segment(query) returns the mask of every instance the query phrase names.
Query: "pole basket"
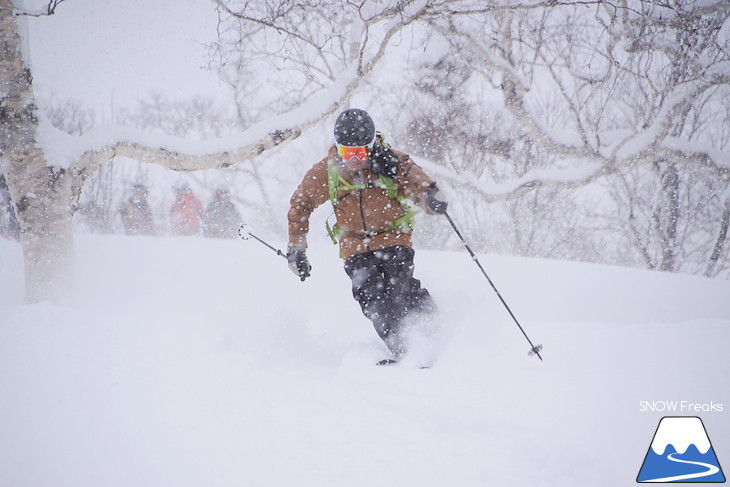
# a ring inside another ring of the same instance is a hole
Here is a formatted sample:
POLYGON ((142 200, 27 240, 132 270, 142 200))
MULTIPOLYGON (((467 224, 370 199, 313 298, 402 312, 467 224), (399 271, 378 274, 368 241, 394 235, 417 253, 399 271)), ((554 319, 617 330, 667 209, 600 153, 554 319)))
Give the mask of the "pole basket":
POLYGON ((532 356, 536 355, 540 358, 542 359, 540 356, 540 352, 543 348, 544 347, 540 344, 535 346, 528 352, 529 357, 530 356, 532 356))
POLYGON ((248 224, 242 224, 239 228, 238 233, 240 237, 244 240, 249 240, 252 236, 253 229, 252 225, 248 224))

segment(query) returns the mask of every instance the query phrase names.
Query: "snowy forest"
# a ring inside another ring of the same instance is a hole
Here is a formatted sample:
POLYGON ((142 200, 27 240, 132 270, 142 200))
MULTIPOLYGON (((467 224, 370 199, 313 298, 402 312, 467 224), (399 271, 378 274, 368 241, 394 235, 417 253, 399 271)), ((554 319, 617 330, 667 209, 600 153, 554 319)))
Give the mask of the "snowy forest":
POLYGON ((730 1, 719 0, 0 0, 0 487, 401 486, 435 487, 614 486, 673 480, 725 481, 730 463, 730 353, 730 1), (296 187, 333 146, 335 120, 350 107, 367 110, 388 144, 411 157, 438 186, 421 185, 426 198, 439 188, 449 213, 417 214, 411 250, 390 259, 377 250, 367 252, 413 278, 375 282, 378 289, 415 290, 435 303, 426 317, 408 300, 401 348, 394 351, 355 294, 365 285, 325 232, 330 200, 311 213, 306 252, 289 246, 288 220, 296 187), (667 415, 692 417, 693 435, 657 431, 667 415), (251 225, 260 241, 236 235, 242 222, 251 225))
MULTIPOLYGON (((41 25, 72 5, 75 0, 0 0, 2 42, 0 110, 2 168, 0 225, 5 238, 19 238, 23 246, 28 302, 53 298, 73 262, 74 232, 123 233, 119 207, 137 185, 147 192, 157 234, 173 234, 169 211, 174 186, 191 185, 205 205, 218 190, 227 191, 242 220, 255 224, 272 238, 285 239, 287 201, 304 171, 327 151, 334 116, 349 105, 367 109, 393 146, 409 153, 439 181, 475 250, 488 253, 599 263, 728 279, 730 275, 730 4, 725 1, 526 1, 416 0, 412 1, 268 0, 217 0, 210 5, 218 14, 216 39, 208 44, 208 65, 230 92, 230 104, 207 98, 177 99, 163 93, 143 96, 136 105, 117 108, 112 120, 104 119, 82 100, 61 99, 51 91, 34 89, 28 24, 41 25)), ((424 218, 416 236, 420 247, 432 249, 458 248, 459 243, 449 229, 424 218)))

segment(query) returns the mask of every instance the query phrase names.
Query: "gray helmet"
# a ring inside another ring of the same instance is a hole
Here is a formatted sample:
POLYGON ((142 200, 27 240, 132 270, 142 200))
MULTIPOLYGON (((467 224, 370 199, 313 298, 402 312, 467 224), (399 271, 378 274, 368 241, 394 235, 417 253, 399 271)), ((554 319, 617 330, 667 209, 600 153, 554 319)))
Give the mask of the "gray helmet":
POLYGON ((370 145, 374 141, 376 132, 374 123, 371 117, 366 111, 359 109, 349 109, 342 112, 338 117, 335 123, 334 130, 334 134, 335 142, 339 145, 354 147, 370 145))

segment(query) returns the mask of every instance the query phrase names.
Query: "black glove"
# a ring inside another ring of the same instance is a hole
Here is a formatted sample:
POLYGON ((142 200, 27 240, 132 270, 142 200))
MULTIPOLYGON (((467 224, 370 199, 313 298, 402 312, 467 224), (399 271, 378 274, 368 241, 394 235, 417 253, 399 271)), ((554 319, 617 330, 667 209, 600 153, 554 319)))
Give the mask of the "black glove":
POLYGON ((444 214, 447 210, 448 203, 440 199, 441 195, 437 186, 433 185, 429 189, 426 196, 425 202, 427 207, 429 211, 435 214, 444 214))
POLYGON ((290 247, 287 252, 287 258, 289 269, 303 281, 310 276, 311 266, 306 255, 306 250, 302 249, 293 249, 290 247))

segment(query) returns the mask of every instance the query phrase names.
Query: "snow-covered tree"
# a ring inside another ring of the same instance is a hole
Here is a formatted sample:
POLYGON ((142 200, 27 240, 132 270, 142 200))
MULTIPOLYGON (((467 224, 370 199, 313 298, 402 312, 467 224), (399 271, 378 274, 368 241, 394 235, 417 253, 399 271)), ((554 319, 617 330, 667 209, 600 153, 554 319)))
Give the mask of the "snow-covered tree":
MULTIPOLYGON (((493 152, 479 164, 468 167, 444 164, 440 157, 457 160, 453 144, 430 152, 439 164, 433 174, 458 194, 468 190, 486 202, 517 201, 525 194, 550 188, 569 191, 600 183, 615 188, 609 177, 636 184, 629 174, 654 175, 652 193, 660 193, 648 222, 636 221, 638 213, 625 210, 652 196, 633 191, 629 200, 614 190, 616 211, 638 225, 625 225, 627 241, 653 245, 648 254, 662 257, 657 267, 676 271, 689 248, 710 275, 728 266, 727 223, 730 171, 727 147, 730 121, 727 116, 730 4, 720 0, 704 2, 592 1, 503 1, 486 3, 474 0, 362 1, 319 0, 281 1, 218 0, 220 41, 210 48, 222 77, 236 89, 239 123, 246 127, 240 134, 206 141, 191 141, 124 128, 93 130, 76 137, 59 132, 37 108, 19 25, 24 17, 12 0, 0 0, 0 114, 2 165, 19 219, 25 260, 28 300, 50 299, 69 276, 73 246, 72 215, 85 178, 116 155, 183 171, 225 167, 256 157, 326 119, 353 98, 369 100, 370 110, 408 125, 415 119, 398 93, 424 81, 414 76, 426 61, 435 62, 455 52, 469 64, 469 73, 453 72, 467 91, 462 107, 488 97, 494 107, 489 117, 508 115, 510 131, 492 140, 478 131, 466 134, 463 142, 480 141, 493 152), (698 243, 694 229, 681 220, 703 214, 704 243, 698 243), (632 237, 632 233, 650 224, 658 238, 632 237), (698 191, 711 187, 714 196, 698 203, 698 191)), ((45 14, 52 13, 60 1, 49 1, 45 14)), ((445 82, 436 75, 431 82, 437 87, 445 82)), ((443 75, 448 76, 450 63, 443 61, 443 75)), ((525 208, 542 204, 535 197, 525 208)))
MULTIPOLYGON (((571 1, 503 1, 486 3, 472 0, 381 2, 217 0, 221 19, 221 37, 216 49, 222 74, 249 104, 248 91, 266 83, 270 95, 256 106, 258 117, 282 111, 334 84, 343 71, 353 67, 364 80, 357 98, 398 125, 411 152, 440 163, 436 176, 460 195, 480 196, 482 203, 496 203, 502 214, 523 215, 541 199, 525 193, 543 193, 542 200, 561 199, 557 210, 533 223, 543 223, 543 232, 533 233, 533 242, 552 242, 549 246, 590 233, 567 226, 561 239, 546 238, 560 223, 572 220, 585 202, 585 188, 592 187, 599 198, 610 198, 593 217, 611 225, 609 240, 617 241, 625 263, 641 263, 650 268, 699 272, 718 258, 728 266, 724 212, 730 181, 727 104, 729 95, 730 6, 727 2, 571 1), (267 67, 277 69, 273 80, 267 67)), ((572 256, 594 254, 599 241, 577 240, 572 256)), ((526 249, 524 222, 513 221, 516 231, 510 247, 526 249)), ((594 226, 587 211, 579 224, 585 229, 594 226)), ((544 245, 535 255, 548 254, 544 245)))
POLYGON ((17 28, 15 7, 10 0, 1 0, 0 5, 0 113, 2 171, 6 177, 19 222, 25 258, 28 299, 34 301, 48 297, 52 289, 60 288, 62 279, 70 274, 71 246, 72 237, 71 224, 71 179, 68 168, 49 165, 42 148, 38 129, 39 121, 32 85, 32 73, 24 63, 23 46, 17 28))
POLYGON ((26 299, 30 302, 59 299, 72 278, 73 250, 72 216, 84 180, 102 164, 115 156, 123 156, 143 162, 157 163, 174 170, 192 170, 227 167, 241 161, 250 159, 281 143, 300 134, 302 130, 335 109, 340 98, 339 91, 329 99, 319 100, 311 109, 272 119, 249 128, 245 133, 226 139, 193 143, 173 137, 151 136, 143 132, 120 127, 111 130, 91 131, 77 138, 57 131, 37 108, 25 40, 19 31, 25 15, 52 14, 59 0, 49 2, 47 11, 39 13, 24 12, 11 0, 0 0, 0 150, 2 171, 6 178, 19 223, 26 278, 26 299))

